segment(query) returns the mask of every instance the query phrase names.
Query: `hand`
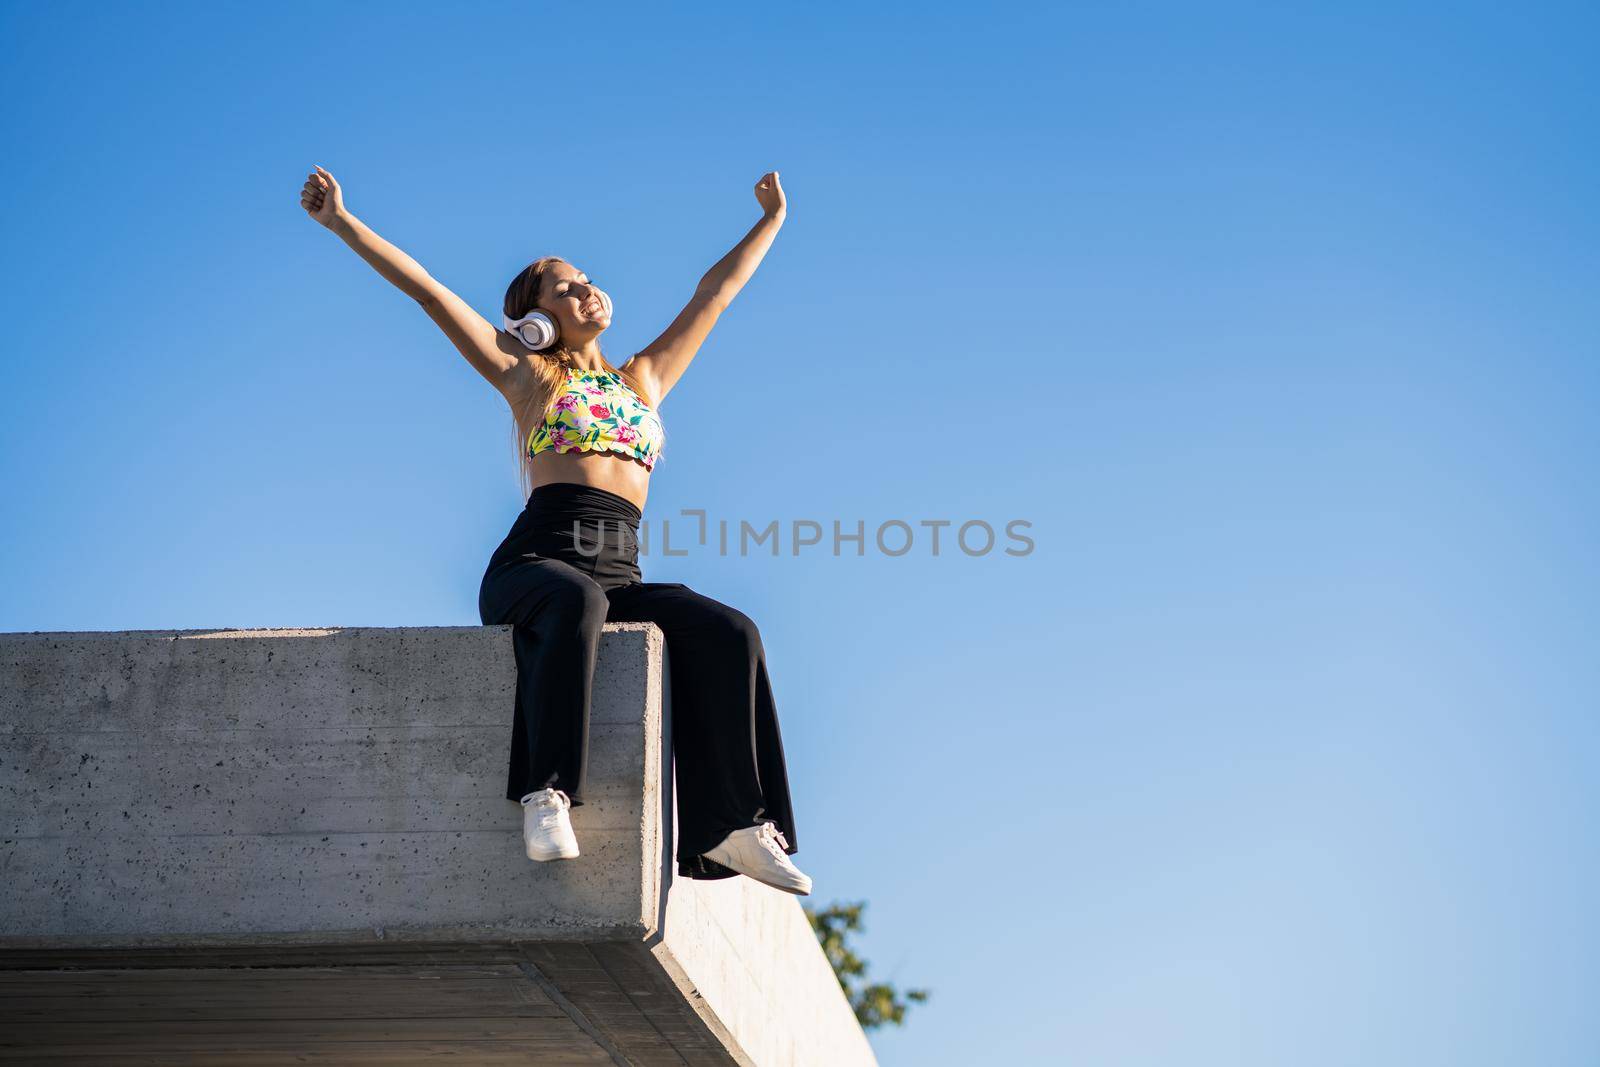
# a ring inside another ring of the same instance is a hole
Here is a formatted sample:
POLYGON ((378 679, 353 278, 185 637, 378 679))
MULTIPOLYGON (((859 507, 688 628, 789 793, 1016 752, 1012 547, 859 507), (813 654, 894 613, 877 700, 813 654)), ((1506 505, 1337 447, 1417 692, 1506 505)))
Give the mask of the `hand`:
POLYGON ((321 166, 316 166, 314 171, 308 176, 301 194, 301 205, 314 220, 331 230, 340 220, 348 217, 342 198, 342 190, 337 180, 321 166))
POLYGON ((786 201, 777 170, 766 174, 756 183, 754 190, 756 198, 761 205, 767 217, 780 217, 786 215, 786 201))

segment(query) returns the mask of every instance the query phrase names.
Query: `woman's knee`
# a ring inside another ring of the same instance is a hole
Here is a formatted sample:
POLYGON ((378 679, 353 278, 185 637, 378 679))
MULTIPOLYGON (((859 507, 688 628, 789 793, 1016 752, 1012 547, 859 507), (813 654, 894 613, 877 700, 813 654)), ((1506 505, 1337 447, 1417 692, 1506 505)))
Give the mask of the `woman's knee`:
POLYGON ((551 611, 563 621, 575 624, 586 630, 599 631, 606 619, 609 608, 609 601, 604 591, 596 581, 579 574, 576 580, 563 584, 556 589, 552 598, 551 611))
POLYGON ((672 640, 677 638, 696 643, 710 642, 714 644, 759 649, 761 644, 760 628, 751 617, 734 607, 697 592, 683 583, 664 583, 651 588, 663 593, 661 609, 636 615, 657 622, 672 640))
POLYGON ((759 648, 762 643, 759 628, 753 619, 738 609, 728 605, 719 604, 715 616, 721 633, 731 642, 742 647, 759 648))
POLYGON ((609 603, 604 590, 592 578, 575 571, 547 577, 538 588, 524 593, 522 600, 509 614, 508 622, 543 633, 565 633, 578 632, 598 636, 608 615, 609 603))

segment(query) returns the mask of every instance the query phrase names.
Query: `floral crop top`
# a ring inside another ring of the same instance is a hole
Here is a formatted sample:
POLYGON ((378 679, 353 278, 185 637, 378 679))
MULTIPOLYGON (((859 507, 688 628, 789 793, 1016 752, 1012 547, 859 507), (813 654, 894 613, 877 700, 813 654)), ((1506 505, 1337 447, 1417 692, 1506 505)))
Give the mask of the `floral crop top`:
POLYGON ((607 371, 590 371, 568 368, 565 389, 554 398, 544 421, 530 431, 527 449, 529 457, 553 449, 560 454, 575 450, 616 452, 640 461, 648 469, 652 469, 660 455, 665 435, 659 415, 617 374, 607 371))

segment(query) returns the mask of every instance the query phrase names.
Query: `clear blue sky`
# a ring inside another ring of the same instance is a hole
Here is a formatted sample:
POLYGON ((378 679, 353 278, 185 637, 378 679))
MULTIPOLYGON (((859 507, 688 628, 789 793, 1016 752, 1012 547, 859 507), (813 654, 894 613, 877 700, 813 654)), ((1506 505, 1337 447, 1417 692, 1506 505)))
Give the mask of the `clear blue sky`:
POLYGON ((340 177, 351 209, 493 319, 511 276, 538 254, 568 256, 614 294, 613 363, 650 341, 759 213, 750 186, 778 168, 791 210, 770 254, 661 410, 670 436, 645 515, 654 524, 688 507, 735 519, 1031 521, 1030 556, 905 555, 645 558, 646 579, 683 582, 747 611, 762 627, 790 755, 804 866, 826 900, 870 900, 864 949, 878 975, 935 992, 903 1031, 873 1037, 885 1066, 1060 1062, 1124 1067, 1590 1065, 1600 1042, 1597 605, 1597 20, 1585 4, 1142 4, 997 6, 418 5, 8 5, 3 9, 5 390, 0 391, 4 630, 473 625, 482 566, 520 508, 504 405, 415 306, 300 211, 297 190, 314 162, 340 177))

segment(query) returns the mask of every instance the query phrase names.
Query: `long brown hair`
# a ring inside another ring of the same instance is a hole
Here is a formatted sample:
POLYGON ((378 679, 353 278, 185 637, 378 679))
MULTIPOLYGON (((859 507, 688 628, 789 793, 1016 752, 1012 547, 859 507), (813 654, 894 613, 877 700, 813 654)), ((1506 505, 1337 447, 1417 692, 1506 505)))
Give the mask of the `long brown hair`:
MULTIPOLYGON (((522 411, 513 411, 513 433, 522 495, 525 500, 532 490, 531 458, 527 453, 527 442, 535 427, 543 422, 558 392, 565 383, 566 372, 572 363, 573 353, 559 337, 548 349, 527 352, 534 385, 522 411)), ((545 256, 534 261, 513 279, 505 294, 504 313, 514 321, 535 309, 545 273, 555 263, 571 263, 558 256, 545 256)), ((651 407, 655 407, 655 401, 631 372, 614 366, 601 354, 601 364, 607 371, 617 374, 651 407)))

